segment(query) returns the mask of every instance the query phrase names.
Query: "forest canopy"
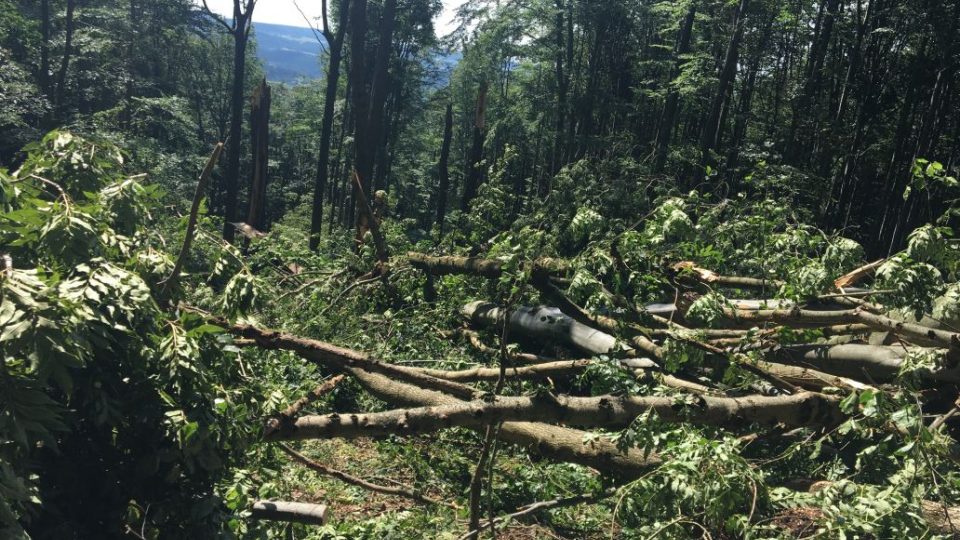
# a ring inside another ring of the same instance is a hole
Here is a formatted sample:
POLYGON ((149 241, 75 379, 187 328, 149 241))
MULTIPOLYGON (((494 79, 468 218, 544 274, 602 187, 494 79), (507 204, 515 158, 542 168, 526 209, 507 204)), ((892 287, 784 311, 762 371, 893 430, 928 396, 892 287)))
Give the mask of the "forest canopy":
POLYGON ((460 4, 450 34, 437 32, 440 0, 313 0, 322 16, 310 21, 323 78, 287 83, 269 80, 258 53, 257 14, 272 7, 267 0, 235 0, 227 17, 194 0, 0 0, 0 538, 86 538, 955 538, 960 536, 960 190, 959 3, 933 0, 469 0, 460 4))

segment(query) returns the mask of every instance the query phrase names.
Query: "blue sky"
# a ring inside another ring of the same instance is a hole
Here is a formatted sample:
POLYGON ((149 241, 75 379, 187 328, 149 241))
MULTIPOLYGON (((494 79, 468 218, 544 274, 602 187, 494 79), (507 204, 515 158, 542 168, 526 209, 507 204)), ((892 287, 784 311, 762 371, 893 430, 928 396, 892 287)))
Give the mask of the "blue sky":
MULTIPOLYGON (((254 13, 254 21, 258 22, 289 25, 294 26, 306 26, 303 16, 297 9, 296 5, 309 17, 313 18, 319 17, 321 4, 320 0, 297 0, 295 5, 293 0, 259 0, 254 13)), ((452 21, 454 10, 466 0, 443 0, 444 6, 444 13, 436 20, 437 29, 441 35, 447 33, 453 29, 452 21)), ((233 0, 207 0, 209 7, 214 11, 228 16, 232 16, 233 0)), ((201 0, 196 0, 199 5, 201 0)))

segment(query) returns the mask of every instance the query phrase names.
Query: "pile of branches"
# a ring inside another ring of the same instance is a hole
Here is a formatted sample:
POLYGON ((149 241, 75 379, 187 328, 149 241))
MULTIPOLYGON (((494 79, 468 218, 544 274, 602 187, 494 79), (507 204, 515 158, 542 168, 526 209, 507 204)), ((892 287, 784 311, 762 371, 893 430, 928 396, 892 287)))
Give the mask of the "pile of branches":
MULTIPOLYGON (((641 415, 654 414, 659 421, 728 428, 745 438, 787 437, 801 428, 826 433, 859 413, 865 401, 848 397, 889 393, 908 376, 927 400, 925 425, 906 427, 889 422, 879 428, 908 441, 926 430, 946 437, 960 406, 953 402, 960 377, 960 334, 929 319, 910 320, 871 301, 872 291, 855 288, 879 266, 874 262, 836 280, 836 290, 802 303, 761 297, 780 285, 767 279, 719 275, 687 261, 666 270, 678 291, 674 302, 638 307, 618 297, 618 309, 599 314, 579 306, 562 291, 569 265, 561 259, 531 261, 523 273, 540 293, 543 305, 515 307, 477 301, 461 307, 465 326, 457 332, 500 361, 498 365, 459 371, 418 368, 387 362, 362 352, 282 332, 218 320, 246 345, 271 350, 285 350, 353 378, 373 395, 398 408, 381 413, 302 415, 303 408, 332 387, 330 382, 267 423, 264 439, 276 443, 294 440, 418 435, 453 427, 470 428, 486 435, 481 463, 486 459, 492 438, 518 446, 547 459, 590 467, 621 484, 640 478, 664 462, 654 451, 619 446, 608 438, 595 436, 591 430, 624 430, 641 415), (618 370, 676 391, 675 395, 638 396, 625 393, 596 396, 569 395, 546 391, 531 396, 505 395, 508 380, 550 381, 575 376, 595 365, 612 362, 618 370), (708 328, 696 324, 689 310, 704 294, 720 290, 759 293, 760 298, 724 301, 708 328), (486 345, 476 331, 484 327, 512 340, 544 343, 567 354, 549 357, 511 349, 486 345), (669 349, 678 344, 701 354, 700 362, 676 366, 669 349), (746 375, 747 384, 730 386, 723 376, 733 367, 746 375), (796 336, 815 336, 810 342, 796 343, 796 336), (926 358, 921 366, 912 359, 926 358)), ((506 270, 495 260, 410 253, 406 258, 409 265, 424 272, 430 290, 437 276, 460 274, 498 280, 506 270)), ((377 486, 323 466, 285 447, 296 460, 320 472, 365 488, 435 504, 435 500, 406 488, 377 486)), ((953 508, 925 503, 925 517, 933 531, 954 534, 953 508)), ((542 510, 596 500, 585 496, 535 503, 496 522, 542 510)), ((476 510, 480 487, 471 488, 471 524, 466 537, 475 537, 482 529, 476 510)), ((941 457, 960 463, 960 446, 951 438, 941 457)))

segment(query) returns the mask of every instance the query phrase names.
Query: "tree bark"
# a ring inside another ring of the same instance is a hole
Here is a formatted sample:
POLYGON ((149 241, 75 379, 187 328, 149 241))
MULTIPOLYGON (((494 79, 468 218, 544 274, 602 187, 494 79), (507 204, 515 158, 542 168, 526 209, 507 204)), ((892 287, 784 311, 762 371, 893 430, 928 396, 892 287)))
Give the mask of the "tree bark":
POLYGON ((251 97, 251 111, 250 116, 251 130, 251 150, 253 154, 247 218, 247 223, 256 229, 262 231, 266 231, 266 205, 268 173, 269 147, 269 129, 271 98, 271 91, 264 78, 255 89, 251 97))
POLYGON ((79 0, 67 0, 66 5, 65 36, 63 55, 58 73, 55 100, 55 109, 58 115, 62 116, 66 90, 66 83, 69 66, 73 52, 73 40, 75 29, 75 10, 79 0))
MULTIPOLYGON (((359 176, 364 193, 372 193, 374 167, 377 150, 383 142, 383 115, 385 103, 389 88, 388 72, 393 33, 396 15, 396 0, 384 0, 379 29, 378 44, 375 59, 372 85, 367 107, 355 106, 358 130, 361 123, 365 124, 363 131, 358 131, 355 137, 355 170, 359 176)), ((357 205, 358 193, 355 185, 354 190, 354 210, 356 218, 356 238, 359 244, 370 227, 369 219, 365 212, 357 205)), ((358 37, 354 36, 354 45, 358 37)), ((354 18, 353 24, 358 24, 354 18)))
POLYGON ((436 197, 437 204, 436 213, 436 222, 441 238, 443 234, 447 203, 450 186, 449 175, 449 160, 451 147, 453 127, 453 112, 452 103, 448 103, 445 114, 444 123, 444 131, 438 167, 439 183, 437 188, 436 197))
POLYGON ((822 23, 811 47, 809 58, 807 63, 805 81, 795 108, 788 142, 790 149, 787 154, 792 160, 797 160, 799 150, 803 145, 797 141, 798 133, 797 133, 801 118, 812 116, 809 109, 811 102, 819 88, 828 47, 832 36, 833 26, 839 10, 839 0, 824 0, 825 13, 822 23))
MULTIPOLYGON (((325 99, 319 146, 316 176, 311 217, 311 225, 309 245, 312 252, 318 248, 323 222, 323 214, 324 194, 328 183, 330 168, 330 155, 332 134, 343 49, 343 44, 348 23, 350 0, 341 0, 339 13, 340 19, 335 36, 330 40, 329 29, 325 27, 325 33, 330 49, 330 54, 326 78, 325 99)), ((327 17, 325 8, 323 17, 327 17)))
MULTIPOLYGON (((350 54, 350 80, 354 137, 353 144, 354 157, 353 166, 357 173, 363 175, 368 166, 372 166, 371 149, 368 138, 370 103, 366 73, 367 39, 367 0, 352 0, 349 19, 351 43, 350 54)), ((352 223, 356 217, 356 193, 354 187, 344 220, 352 223)), ((362 238, 359 227, 356 236, 362 238)), ((350 178, 349 171, 345 177, 350 178)), ((348 179, 346 186, 351 185, 348 179)))
MULTIPOLYGON (((535 422, 505 422, 500 426, 499 441, 516 444, 550 459, 587 466, 613 477, 625 480, 638 478, 662 462, 658 456, 632 447, 624 451, 607 438, 591 436, 590 432, 535 422)), ((439 393, 389 379, 385 376, 356 369, 350 369, 353 375, 372 395, 393 404, 420 406, 462 404, 461 400, 439 393)))
MULTIPOLYGON (((554 27, 556 52, 555 61, 555 72, 557 87, 557 97, 553 156, 551 168, 551 173, 556 174, 563 165, 564 155, 564 125, 567 113, 567 107, 569 80, 565 75, 564 69, 565 49, 564 0, 555 0, 555 29, 554 27)), ((568 64, 567 69, 573 69, 568 64)))
POLYGON ((41 28, 41 43, 40 52, 41 58, 40 62, 39 75, 40 91, 49 98, 50 94, 50 86, 49 82, 50 76, 50 51, 51 27, 50 0, 41 0, 40 6, 41 28))
POLYGON ((549 395, 533 397, 498 397, 493 401, 480 400, 446 405, 396 410, 379 413, 306 416, 297 419, 293 430, 283 435, 284 440, 297 440, 338 437, 349 438, 423 434, 453 427, 481 428, 493 423, 513 421, 557 422, 586 427, 625 428, 639 416, 652 411, 659 420, 667 422, 689 422, 700 425, 739 427, 754 424, 770 427, 780 425, 788 427, 832 427, 842 422, 846 416, 840 411, 838 399, 815 393, 804 392, 793 395, 772 397, 754 396, 734 398, 702 396, 687 406, 679 405, 674 397, 645 397, 623 396, 575 397, 549 395))
POLYGON ((705 123, 701 140, 702 157, 704 165, 710 165, 713 161, 711 154, 718 146, 722 129, 721 119, 723 115, 724 108, 729 102, 733 83, 736 77, 739 59, 739 48, 744 32, 746 11, 749 7, 749 0, 740 0, 735 14, 734 29, 726 51, 724 63, 719 76, 717 89, 712 102, 710 112, 705 123))
POLYGON ((225 195, 223 210, 224 214, 223 237, 227 242, 233 242, 235 235, 235 226, 239 183, 244 96, 246 49, 248 41, 252 14, 255 3, 251 0, 246 0, 245 9, 241 4, 243 0, 234 0, 234 11, 231 32, 234 42, 233 75, 231 95, 231 113, 226 174, 223 180, 224 186, 220 191, 225 195))
POLYGON ((476 195, 483 175, 481 168, 485 138, 485 117, 488 83, 484 79, 480 84, 478 93, 472 137, 472 144, 467 163, 463 195, 461 202, 461 209, 464 213, 469 211, 470 203, 476 195))

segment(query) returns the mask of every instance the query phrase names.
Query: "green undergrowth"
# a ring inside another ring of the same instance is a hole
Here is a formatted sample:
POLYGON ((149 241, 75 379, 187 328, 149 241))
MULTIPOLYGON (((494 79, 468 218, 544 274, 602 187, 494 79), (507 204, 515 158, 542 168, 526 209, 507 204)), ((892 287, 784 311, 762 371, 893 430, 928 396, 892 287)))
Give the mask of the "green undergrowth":
MULTIPOLYGON (((695 192, 679 194, 662 187, 627 195, 595 179, 594 165, 583 161, 559 174, 553 194, 542 201, 525 201, 523 211, 493 182, 483 186, 473 215, 452 214, 442 241, 413 221, 387 217, 383 227, 393 258, 386 279, 357 283, 376 263, 370 241, 357 253, 350 232, 326 233, 316 254, 307 249, 305 208, 289 213, 265 238, 234 247, 218 240, 218 220, 204 213, 181 279, 166 285, 187 221, 158 218, 161 205, 186 206, 129 169, 122 152, 108 143, 55 132, 33 147, 22 169, 0 175, 0 238, 11 263, 3 268, 0 349, 4 357, 0 453, 0 527, 5 537, 56 537, 61 530, 135 532, 143 537, 348 538, 457 538, 466 530, 468 488, 483 441, 476 432, 456 428, 425 436, 367 441, 309 441, 295 446, 317 461, 382 485, 402 484, 451 505, 425 506, 360 490, 297 466, 276 446, 259 442, 263 419, 275 414, 335 373, 289 353, 241 346, 186 306, 363 351, 397 364, 447 369, 498 365, 498 355, 478 350, 455 331, 463 325, 460 307, 481 299, 512 307, 542 302, 529 283, 531 262, 542 257, 566 258, 571 266, 565 294, 590 310, 624 317, 623 306, 673 301, 677 294, 669 268, 687 259, 719 273, 779 279, 767 297, 803 301, 822 293, 833 279, 867 261, 857 242, 806 226, 803 212, 780 197, 775 185, 759 185, 753 196, 716 200, 695 192), (404 262, 407 250, 497 258, 505 270, 499 281, 465 276, 438 277, 431 298, 423 275, 404 262), (331 506, 331 524, 314 528, 252 522, 246 512, 253 499, 316 501, 331 506), (617 203, 632 209, 611 218, 602 213, 617 203)), ((908 362, 898 386, 840 395, 850 420, 826 434, 803 428, 789 437, 751 438, 756 426, 724 429, 665 423, 652 414, 642 415, 625 430, 589 435, 660 455, 664 463, 600 503, 538 513, 501 531, 501 538, 693 538, 788 538, 812 534, 827 538, 932 538, 921 512, 921 500, 955 504, 960 496, 960 477, 945 456, 946 438, 925 428, 916 380, 936 359, 917 357, 908 362), (797 479, 829 482, 817 492, 795 487, 797 479)), ((958 253, 949 228, 939 221, 912 233, 908 246, 879 270, 875 286, 889 292, 881 300, 909 316, 934 310, 945 318, 957 313, 958 253)), ((485 515, 502 515, 532 502, 602 492, 614 482, 582 466, 555 463, 515 446, 498 443, 482 496, 485 515)), ((692 399, 655 383, 640 381, 615 367, 616 358, 601 358, 584 375, 538 383, 509 381, 503 392, 512 395, 624 393, 673 396, 680 406, 692 399)), ((347 378, 306 413, 379 411, 391 409, 347 378)), ((708 326, 737 291, 713 290, 692 300, 691 312, 708 326)), ((705 362, 703 355, 679 341, 668 341, 666 369, 673 372, 705 362)), ((718 383, 732 395, 750 392, 759 381, 748 371, 731 364, 718 383)), ((577 358, 574 352, 517 337, 508 348, 562 358, 577 358)), ((495 351, 500 347, 498 330, 482 330, 479 338, 495 351)), ((813 332, 781 337, 800 342, 818 339, 813 332)))

